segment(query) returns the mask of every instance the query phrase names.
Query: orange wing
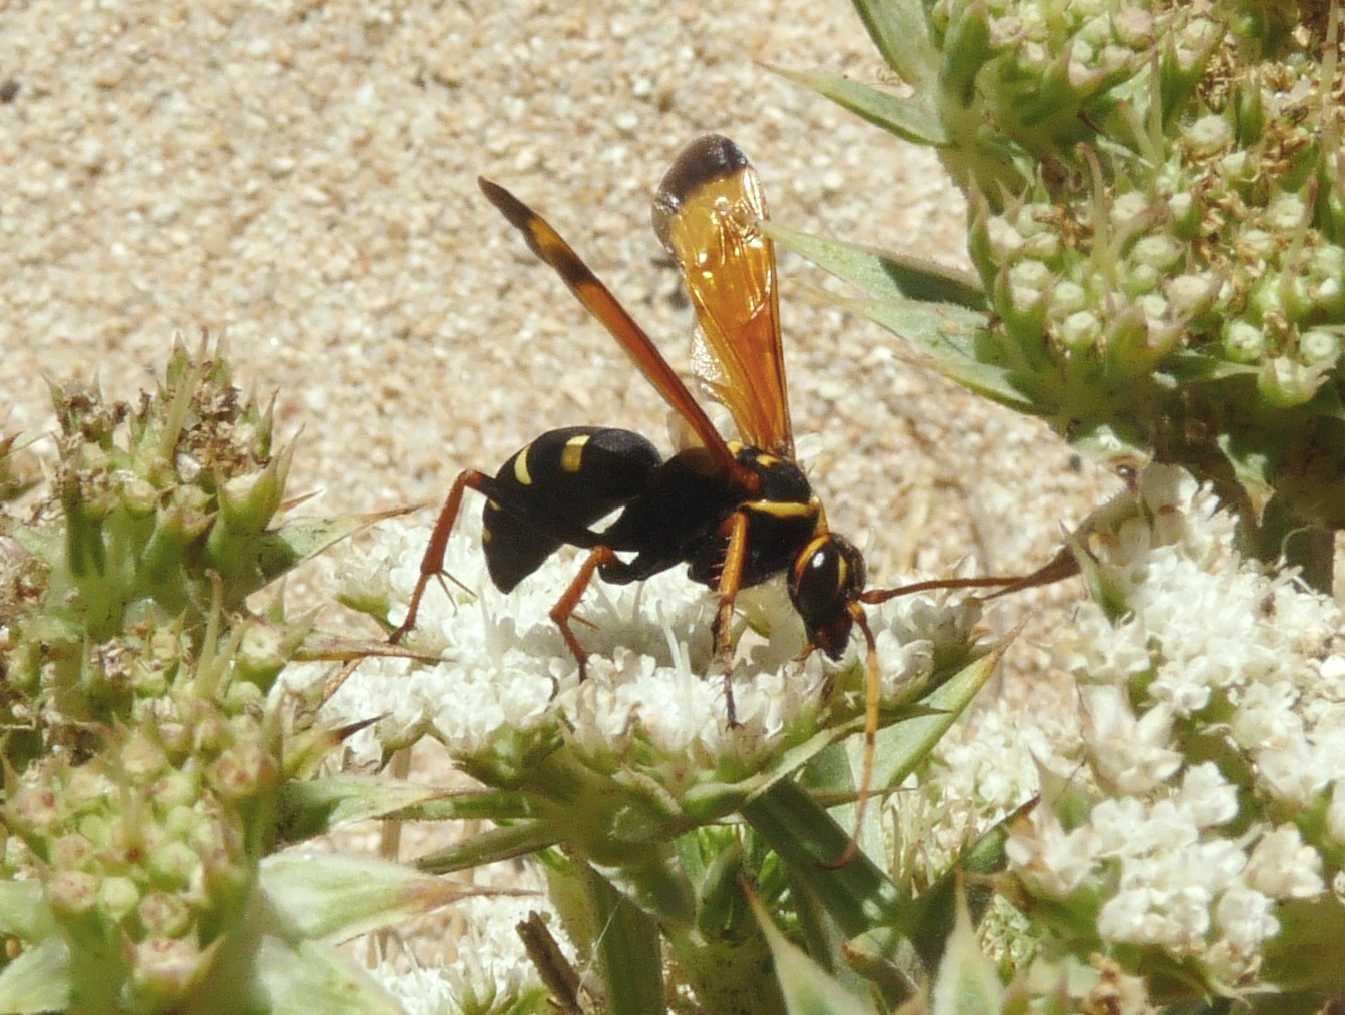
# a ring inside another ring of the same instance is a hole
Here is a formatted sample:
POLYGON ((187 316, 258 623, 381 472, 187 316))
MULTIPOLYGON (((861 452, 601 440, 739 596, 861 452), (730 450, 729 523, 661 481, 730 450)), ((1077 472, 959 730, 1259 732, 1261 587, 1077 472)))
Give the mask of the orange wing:
POLYGON ((773 453, 794 456, 780 329, 774 246, 757 225, 768 216, 758 177, 743 153, 729 138, 709 134, 689 144, 666 175, 653 201, 653 226, 662 243, 680 262, 703 336, 696 349, 698 372, 717 399, 729 408, 746 443, 773 453))
POLYGON ((722 436, 683 382, 659 353, 649 338, 611 293, 557 232, 543 219, 502 187, 483 177, 478 182, 485 196, 524 236, 533 252, 556 271, 585 308, 606 327, 664 399, 686 420, 717 464, 734 476, 739 485, 752 490, 758 481, 755 475, 739 464, 722 436))

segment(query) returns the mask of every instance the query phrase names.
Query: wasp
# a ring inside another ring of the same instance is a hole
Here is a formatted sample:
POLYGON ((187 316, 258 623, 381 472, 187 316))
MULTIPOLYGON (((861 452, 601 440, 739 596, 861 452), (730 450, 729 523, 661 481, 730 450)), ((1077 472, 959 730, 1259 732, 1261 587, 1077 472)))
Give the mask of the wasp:
POLYGON ((482 177, 478 182, 485 196, 521 234, 534 254, 555 270, 583 306, 606 328, 690 431, 694 442, 666 459, 646 437, 625 429, 587 425, 548 430, 509 457, 493 476, 471 468, 458 474, 438 516, 398 639, 413 628, 420 601, 431 578, 442 578, 446 544, 468 488, 484 495, 482 542, 491 581, 507 594, 564 544, 587 551, 575 576, 549 613, 585 676, 586 652, 569 624, 592 578, 619 585, 639 581, 678 565, 719 595, 713 631, 716 654, 723 664, 728 722, 733 725, 731 620, 739 591, 781 575, 806 632, 807 648, 839 660, 857 627, 867 646, 865 787, 878 720, 878 674, 875 641, 863 608, 905 593, 940 587, 1022 587, 1027 578, 981 578, 926 582, 891 589, 867 589, 864 558, 854 544, 831 529, 821 501, 795 458, 781 335, 774 244, 760 227, 768 212, 757 174, 740 148, 725 136, 707 135, 687 145, 664 177, 653 199, 652 220, 656 235, 681 269, 699 325, 694 359, 712 396, 728 408, 742 441, 727 439, 632 317, 551 225, 501 186, 482 177), (617 510, 616 519, 598 532, 592 526, 617 510))

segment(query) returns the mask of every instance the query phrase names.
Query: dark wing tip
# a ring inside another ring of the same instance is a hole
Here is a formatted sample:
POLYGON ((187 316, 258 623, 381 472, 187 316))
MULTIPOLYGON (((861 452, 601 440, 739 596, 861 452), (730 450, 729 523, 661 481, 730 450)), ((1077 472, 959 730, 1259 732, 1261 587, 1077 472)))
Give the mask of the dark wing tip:
POLYGON ((521 230, 528 231, 529 224, 535 216, 531 210, 503 187, 484 177, 478 177, 478 185, 485 196, 506 218, 512 225, 521 230))
POLYGON ((716 134, 709 134, 696 139, 683 150, 664 177, 658 189, 659 197, 678 205, 707 182, 722 178, 749 167, 750 163, 743 151, 729 138, 716 134))

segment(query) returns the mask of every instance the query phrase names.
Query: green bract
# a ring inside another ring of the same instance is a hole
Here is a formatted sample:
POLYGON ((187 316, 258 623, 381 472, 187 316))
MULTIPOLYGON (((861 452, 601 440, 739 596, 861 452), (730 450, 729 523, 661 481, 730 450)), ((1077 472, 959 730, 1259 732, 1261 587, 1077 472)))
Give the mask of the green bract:
POLYGON ((1339 342, 1345 323, 1345 167, 1335 39, 1324 3, 1218 0, 1194 5, 1140 0, 854 0, 884 60, 914 91, 905 97, 824 74, 791 75, 905 140, 932 145, 970 199, 969 248, 984 294, 958 292, 946 283, 953 276, 906 258, 774 228, 771 234, 866 292, 844 303, 896 332, 926 361, 969 388, 1047 421, 1067 439, 1114 462, 1176 461, 1215 481, 1241 509, 1256 553, 1274 560, 1288 531, 1345 528, 1345 423, 1340 394, 1339 342))
MULTIPOLYGON (((264 615, 248 610, 246 598, 370 519, 285 519, 284 484, 293 448, 273 455, 270 411, 240 400, 221 354, 204 348, 193 358, 179 342, 158 390, 133 408, 78 385, 50 384, 60 429, 51 488, 35 510, 0 515, 0 764, 5 781, 0 813, 0 1010, 8 1012, 303 1012, 397 1012, 392 996, 327 945, 467 895, 452 883, 385 861, 279 852, 282 843, 327 831, 332 815, 301 793, 321 759, 353 731, 315 727, 275 685, 283 667, 316 654, 358 657, 359 647, 316 636, 313 615, 287 620, 278 593, 264 615)), ((33 485, 13 459, 13 438, 0 442, 0 493, 9 501, 33 485)))

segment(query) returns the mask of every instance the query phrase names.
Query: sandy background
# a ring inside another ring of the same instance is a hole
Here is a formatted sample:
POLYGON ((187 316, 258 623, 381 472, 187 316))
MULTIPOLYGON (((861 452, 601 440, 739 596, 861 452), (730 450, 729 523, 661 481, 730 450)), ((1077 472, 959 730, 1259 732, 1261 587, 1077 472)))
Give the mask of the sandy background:
MULTIPOLYGON (((690 314, 648 225, 648 197, 677 150, 710 129, 732 135, 756 162, 776 219, 797 227, 960 261, 964 206, 928 152, 905 145, 774 76, 760 64, 839 70, 873 80, 881 69, 850 6, 842 0, 712 3, 150 2, 9 2, 0 11, 0 197, 0 391, 14 427, 38 433, 52 425, 39 372, 99 374, 107 393, 130 398, 158 366, 175 332, 227 334, 244 386, 281 390, 282 433, 304 432, 294 489, 323 488, 325 510, 367 509, 440 496, 461 466, 493 467, 542 428, 577 423, 623 424, 664 440, 663 404, 476 191, 476 174, 490 174, 549 216, 680 366, 687 361, 690 314)), ((972 552, 986 568, 1018 568, 1049 552, 1061 521, 1076 521, 1093 501, 1096 478, 1070 470, 1070 453, 1048 433, 898 362, 891 335, 825 307, 804 288, 822 281, 814 269, 787 255, 780 266, 795 429, 824 436, 810 469, 837 529, 869 542, 874 578, 916 563, 935 571, 972 552)))

